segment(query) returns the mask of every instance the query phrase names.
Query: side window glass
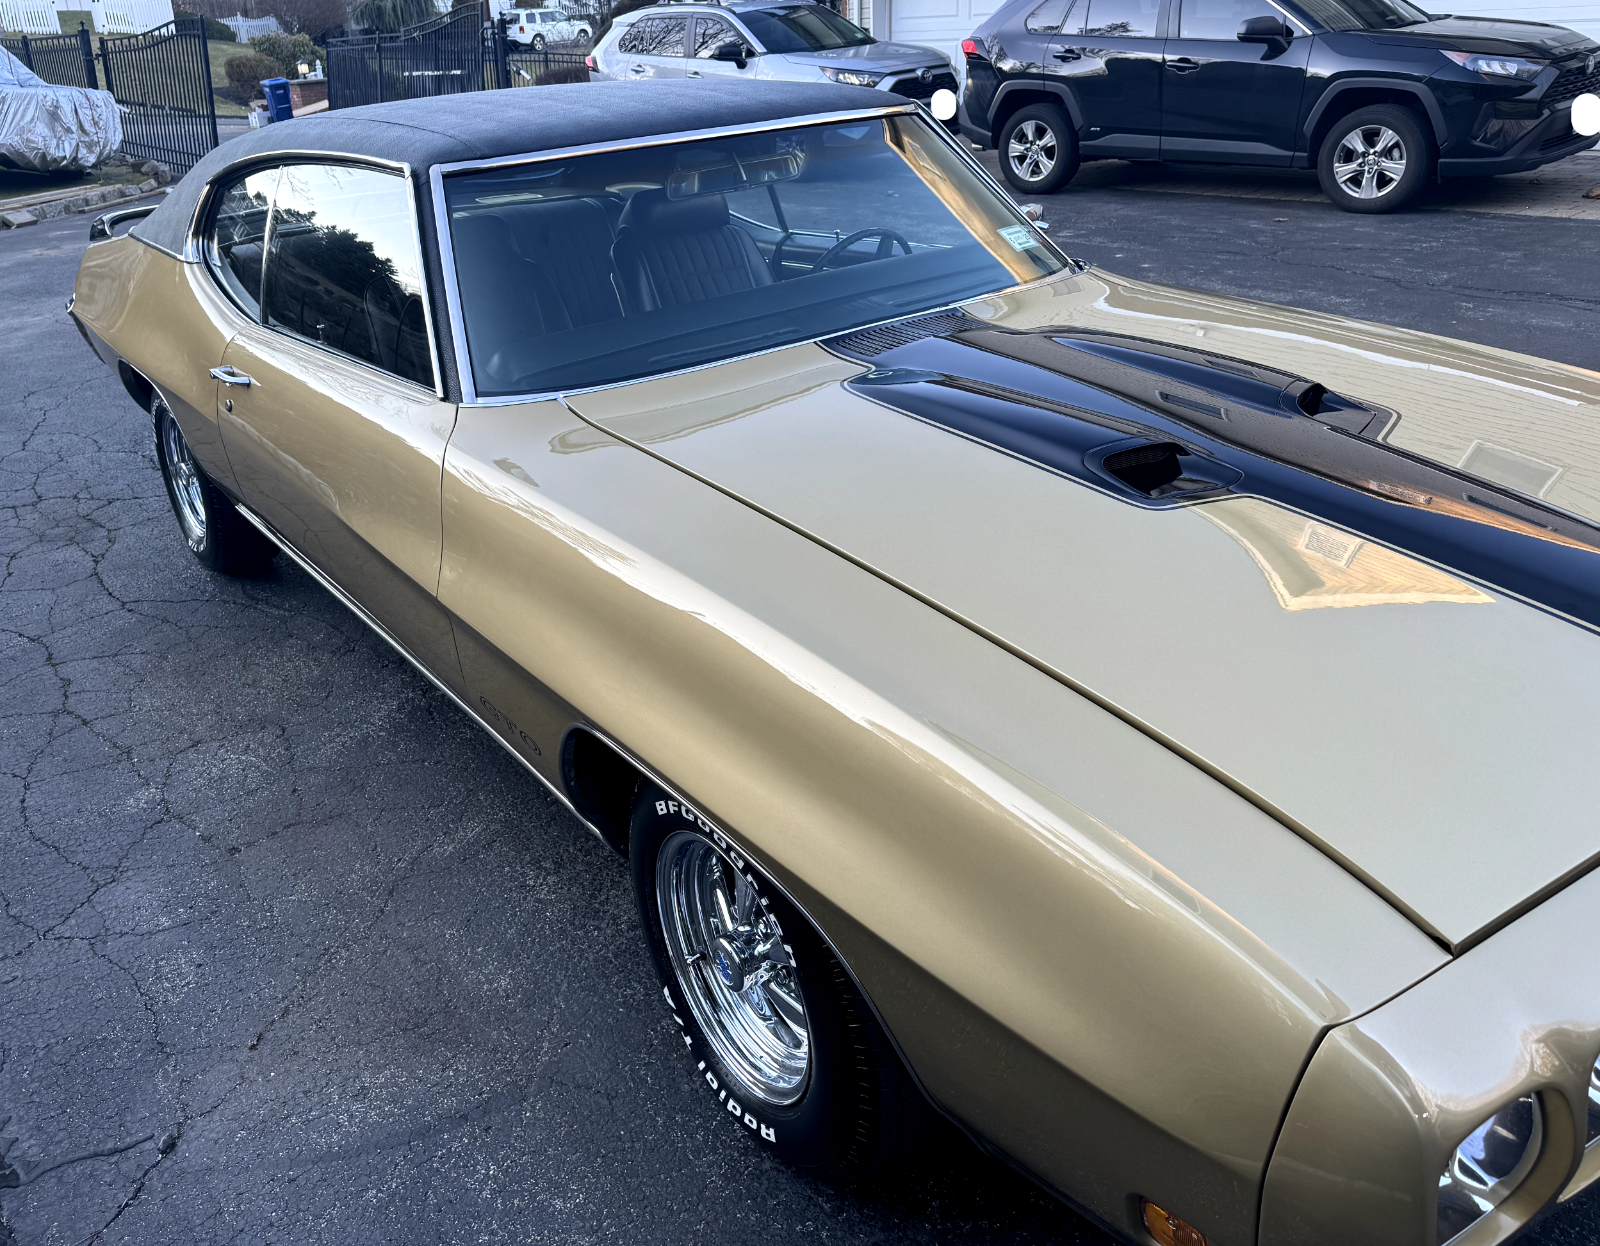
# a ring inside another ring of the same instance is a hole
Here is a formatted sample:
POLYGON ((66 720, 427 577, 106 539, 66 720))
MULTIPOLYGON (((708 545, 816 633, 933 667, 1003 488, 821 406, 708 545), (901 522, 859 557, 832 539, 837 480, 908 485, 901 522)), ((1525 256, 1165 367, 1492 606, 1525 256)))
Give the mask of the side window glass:
POLYGON ((641 19, 633 23, 626 29, 618 43, 617 47, 618 53, 633 55, 643 54, 645 47, 645 28, 652 23, 653 19, 641 19))
POLYGON ((1088 10, 1081 33, 1090 36, 1123 37, 1154 37, 1160 0, 1089 0, 1088 10))
POLYGON ((648 49, 649 54, 664 57, 685 57, 685 47, 687 18, 657 19, 658 30, 648 49))
POLYGON ((251 173, 232 183, 222 194, 208 237, 208 260, 213 272, 235 302, 252 318, 259 319, 265 236, 273 189, 280 170, 274 168, 251 173))
POLYGON ((1180 13, 1180 39, 1235 40, 1240 24, 1252 17, 1277 16, 1272 7, 1261 0, 1183 0, 1180 13))
POLYGON ((711 58, 718 46, 728 42, 744 42, 731 26, 715 18, 698 17, 694 42, 693 56, 697 58, 711 58))
POLYGON ((1063 30, 1066 19, 1073 9, 1075 0, 1045 0, 1027 16, 1026 23, 1027 30, 1033 33, 1058 33, 1063 30))
POLYGON ((267 323, 431 388, 434 382, 427 336, 421 264, 417 249, 415 223, 402 177, 364 168, 313 164, 285 166, 274 198, 265 279, 264 303, 267 323))

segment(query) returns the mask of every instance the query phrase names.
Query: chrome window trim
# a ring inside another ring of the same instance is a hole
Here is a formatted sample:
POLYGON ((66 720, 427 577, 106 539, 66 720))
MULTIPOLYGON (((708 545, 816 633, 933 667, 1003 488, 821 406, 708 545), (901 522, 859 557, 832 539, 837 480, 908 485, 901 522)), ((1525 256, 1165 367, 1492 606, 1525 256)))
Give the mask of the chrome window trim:
MULTIPOLYGON (((1001 200, 1015 209, 1019 222, 1032 227, 1009 193, 918 103, 907 101, 902 104, 794 117, 774 121, 667 134, 530 153, 433 165, 429 171, 436 231, 462 406, 476 407, 512 406, 672 377, 817 342, 845 333, 858 332, 911 317, 944 312, 981 298, 994 297, 1039 284, 1032 281, 933 307, 704 363, 592 386, 480 398, 477 394, 466 337, 443 182, 446 175, 466 171, 499 168, 748 133, 759 133, 819 124, 837 124, 911 114, 922 116, 927 128, 956 153, 1001 200)), ((1065 254, 1044 231, 1035 231, 1046 248, 1065 264, 1063 271, 1040 280, 1047 281, 1081 274, 1090 266, 1065 254)))
POLYGON ((223 292, 230 305, 248 324, 267 329, 316 348, 336 358, 353 363, 391 381, 445 400, 440 354, 428 286, 428 276, 414 179, 410 163, 329 151, 304 151, 296 149, 254 154, 229 163, 210 179, 190 224, 183 260, 204 265, 214 284, 221 285, 209 262, 205 223, 221 186, 235 179, 233 175, 252 166, 283 168, 291 164, 325 164, 368 168, 400 177, 405 187, 408 215, 417 258, 433 385, 418 382, 267 323, 264 298, 267 266, 278 183, 274 183, 273 198, 263 239, 263 299, 258 320, 245 317, 224 287, 223 292))

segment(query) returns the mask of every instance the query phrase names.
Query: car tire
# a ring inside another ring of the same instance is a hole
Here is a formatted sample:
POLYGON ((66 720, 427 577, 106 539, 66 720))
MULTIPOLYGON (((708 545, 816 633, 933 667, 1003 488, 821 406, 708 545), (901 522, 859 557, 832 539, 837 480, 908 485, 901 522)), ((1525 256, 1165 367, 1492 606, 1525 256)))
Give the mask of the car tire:
POLYGON ((592 39, 592 33, 588 29, 580 28, 576 33, 575 39, 580 42, 592 39))
POLYGON ((531 45, 534 51, 539 52, 544 52, 546 45, 546 41, 543 35, 536 35, 532 38, 531 45))
POLYGON ((1337 120, 1324 139, 1319 150, 1318 173, 1323 191, 1338 208, 1355 213, 1381 213, 1395 211, 1411 203, 1431 179, 1438 153, 1433 138, 1415 112, 1401 105, 1385 104, 1361 108, 1337 120))
POLYGON ((820 935, 753 863, 695 811, 648 782, 642 785, 631 817, 629 854, 640 915, 666 1004, 703 1090, 739 1129, 792 1165, 829 1180, 853 1180, 871 1175, 907 1155, 923 1137, 933 1114, 854 983, 820 935), (730 932, 719 925, 715 889, 736 926, 730 932), (771 975, 740 990, 741 980, 771 975))
POLYGON ((153 394, 150 404, 157 457, 170 504, 179 525, 180 531, 194 556, 209 570, 240 576, 261 570, 277 553, 276 547, 240 514, 229 499, 211 482, 193 456, 168 405, 159 393, 153 394))
POLYGON ((1024 107, 1011 116, 1002 127, 997 146, 1002 174, 1012 187, 1025 194, 1049 194, 1070 182, 1078 170, 1080 162, 1077 136, 1065 111, 1053 104, 1035 104, 1024 107))

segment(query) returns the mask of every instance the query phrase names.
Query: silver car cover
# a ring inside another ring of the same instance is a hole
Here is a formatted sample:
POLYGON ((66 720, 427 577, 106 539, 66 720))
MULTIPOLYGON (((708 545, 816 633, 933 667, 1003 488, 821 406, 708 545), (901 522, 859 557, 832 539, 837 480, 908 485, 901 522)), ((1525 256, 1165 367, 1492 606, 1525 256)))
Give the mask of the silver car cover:
POLYGON ((92 169, 113 153, 123 141, 119 107, 109 91, 48 84, 10 53, 0 48, 0 163, 41 172, 92 169))

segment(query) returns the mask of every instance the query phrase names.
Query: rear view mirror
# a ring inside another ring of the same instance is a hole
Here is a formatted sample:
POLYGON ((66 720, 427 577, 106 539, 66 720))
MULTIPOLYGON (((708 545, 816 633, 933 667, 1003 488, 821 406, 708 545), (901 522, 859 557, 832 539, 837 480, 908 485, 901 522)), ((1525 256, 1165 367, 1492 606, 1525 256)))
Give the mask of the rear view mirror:
POLYGON ((747 60, 746 49, 743 44, 737 41, 727 41, 717 46, 713 54, 713 59, 720 61, 730 61, 735 63, 737 67, 742 69, 746 67, 747 60))

